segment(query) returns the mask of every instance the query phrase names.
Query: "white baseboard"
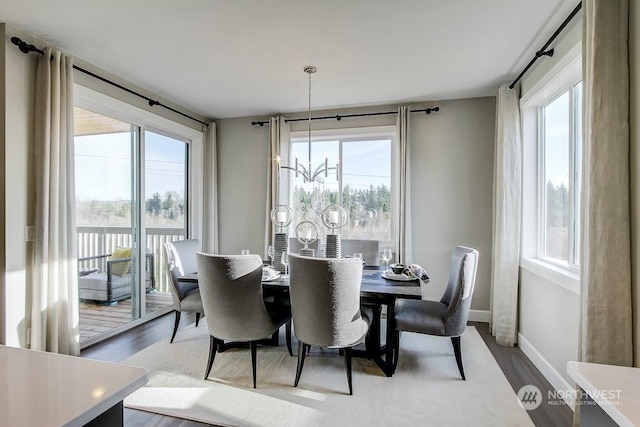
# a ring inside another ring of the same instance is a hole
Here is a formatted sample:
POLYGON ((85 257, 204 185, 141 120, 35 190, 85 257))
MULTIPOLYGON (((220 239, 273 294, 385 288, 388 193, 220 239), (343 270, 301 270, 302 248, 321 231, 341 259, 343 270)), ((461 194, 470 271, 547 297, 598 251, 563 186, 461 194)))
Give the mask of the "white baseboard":
MULTIPOLYGON (((524 336, 520 333, 518 333, 518 346, 556 390, 562 391, 575 389, 575 387, 571 386, 564 378, 524 336)), ((568 406, 574 411, 574 402, 570 393, 566 393, 564 399, 568 406)))
POLYGON ((470 310, 468 320, 471 321, 478 322, 489 323, 491 319, 491 312, 487 310, 472 310, 474 309, 470 310))

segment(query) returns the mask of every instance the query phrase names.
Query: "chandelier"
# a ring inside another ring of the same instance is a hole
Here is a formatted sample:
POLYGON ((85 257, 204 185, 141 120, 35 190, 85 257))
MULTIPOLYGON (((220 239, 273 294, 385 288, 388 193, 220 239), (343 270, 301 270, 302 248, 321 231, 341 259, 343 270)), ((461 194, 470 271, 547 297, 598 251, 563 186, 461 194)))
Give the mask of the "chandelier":
POLYGON ((338 179, 339 159, 334 167, 329 167, 328 158, 329 157, 325 156, 324 162, 317 166, 317 168, 313 171, 311 160, 311 86, 311 75, 317 71, 316 66, 305 66, 303 70, 308 74, 308 158, 308 163, 299 162, 296 156, 294 166, 284 166, 280 165, 280 156, 277 157, 278 165, 279 169, 282 168, 293 170, 296 177, 302 176, 305 182, 314 182, 318 176, 324 175, 324 177, 328 177, 328 173, 331 169, 336 171, 336 179, 338 179))

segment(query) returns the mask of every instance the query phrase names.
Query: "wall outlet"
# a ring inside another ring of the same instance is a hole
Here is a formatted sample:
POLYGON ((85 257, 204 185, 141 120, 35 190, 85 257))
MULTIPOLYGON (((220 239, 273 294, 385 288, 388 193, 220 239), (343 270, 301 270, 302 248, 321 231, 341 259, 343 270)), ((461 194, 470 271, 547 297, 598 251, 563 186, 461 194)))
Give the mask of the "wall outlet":
POLYGON ((35 241, 35 226, 31 225, 27 225, 29 226, 26 226, 26 232, 25 234, 26 238, 26 242, 31 242, 35 241))

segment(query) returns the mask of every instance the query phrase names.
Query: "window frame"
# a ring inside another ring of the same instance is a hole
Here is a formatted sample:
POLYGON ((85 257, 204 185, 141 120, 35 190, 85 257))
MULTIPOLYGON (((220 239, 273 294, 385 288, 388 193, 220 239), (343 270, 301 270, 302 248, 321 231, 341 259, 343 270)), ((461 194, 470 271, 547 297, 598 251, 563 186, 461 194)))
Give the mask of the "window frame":
POLYGON ((558 266, 567 268, 575 273, 579 272, 579 226, 580 222, 579 213, 581 170, 581 147, 576 140, 579 124, 576 120, 576 88, 581 82, 581 78, 576 81, 573 79, 559 87, 552 96, 548 96, 537 109, 537 122, 538 130, 537 134, 538 162, 538 175, 537 190, 538 194, 537 257, 544 261, 558 266), (559 98, 567 93, 568 96, 568 143, 569 147, 568 160, 568 169, 569 183, 568 194, 569 198, 568 217, 568 253, 566 263, 562 260, 546 256, 547 206, 546 146, 545 123, 545 109, 559 98))
MULTIPOLYGON (((563 55, 557 57, 549 67, 545 67, 542 73, 534 71, 535 77, 524 79, 521 85, 522 92, 520 100, 521 126, 523 162, 522 201, 522 233, 520 267, 524 270, 543 278, 556 285, 561 287, 574 294, 580 295, 580 270, 578 265, 571 266, 566 262, 556 262, 548 258, 541 258, 539 237, 541 228, 539 219, 541 211, 540 207, 542 199, 539 192, 541 154, 538 143, 541 131, 539 121, 539 107, 545 104, 570 87, 579 83, 582 79, 582 46, 580 40, 576 38, 576 42, 567 48, 563 55)), ((581 163, 574 165, 574 171, 581 171, 581 163)), ((575 199, 569 202, 574 206, 579 206, 579 200, 575 199)))
MULTIPOLYGON (((389 240, 380 240, 380 248, 390 248, 395 251, 397 226, 395 218, 398 208, 398 198, 394 196, 398 192, 399 179, 398 168, 396 164, 398 144, 395 125, 390 125, 353 128, 343 128, 312 130, 311 135, 312 144, 317 142, 328 141, 338 141, 338 154, 341 162, 343 157, 343 144, 347 143, 390 140, 390 189, 391 195, 389 240)), ((289 160, 294 158, 294 147, 296 143, 306 143, 309 137, 308 130, 290 131, 288 151, 289 160)), ((288 192, 286 199, 288 204, 292 206, 294 171, 287 171, 288 175, 286 179, 288 192)), ((343 188, 342 166, 340 167, 338 178, 338 197, 342 202, 343 188)), ((331 177, 333 171, 328 174, 331 177)), ((317 224, 320 228, 323 224, 317 224)))

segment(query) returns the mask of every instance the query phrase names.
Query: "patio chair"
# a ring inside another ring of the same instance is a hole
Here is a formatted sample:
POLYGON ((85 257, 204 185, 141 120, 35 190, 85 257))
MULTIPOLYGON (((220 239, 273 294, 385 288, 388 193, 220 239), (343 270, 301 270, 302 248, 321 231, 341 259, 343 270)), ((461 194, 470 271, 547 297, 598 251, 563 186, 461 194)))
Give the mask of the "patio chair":
MULTIPOLYGON (((116 248, 113 253, 81 258, 78 259, 78 295, 81 300, 108 304, 112 304, 131 297, 133 280, 130 249, 124 248, 116 248)), ((155 288, 154 265, 154 256, 151 252, 145 255, 145 288, 148 293, 155 288)))

